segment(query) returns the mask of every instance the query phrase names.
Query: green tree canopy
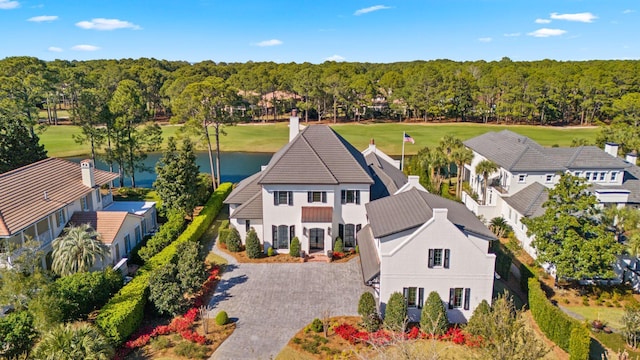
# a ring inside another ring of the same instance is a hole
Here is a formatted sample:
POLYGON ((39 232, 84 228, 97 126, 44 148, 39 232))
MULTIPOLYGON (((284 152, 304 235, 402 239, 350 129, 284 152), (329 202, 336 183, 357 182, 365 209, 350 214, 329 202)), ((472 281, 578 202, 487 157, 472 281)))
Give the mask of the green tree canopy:
POLYGON ((82 224, 78 226, 72 226, 65 229, 63 235, 53 240, 52 267, 53 271, 62 276, 80 272, 85 272, 90 270, 95 264, 97 260, 104 261, 109 252, 108 248, 98 237, 100 235, 87 224, 82 224))

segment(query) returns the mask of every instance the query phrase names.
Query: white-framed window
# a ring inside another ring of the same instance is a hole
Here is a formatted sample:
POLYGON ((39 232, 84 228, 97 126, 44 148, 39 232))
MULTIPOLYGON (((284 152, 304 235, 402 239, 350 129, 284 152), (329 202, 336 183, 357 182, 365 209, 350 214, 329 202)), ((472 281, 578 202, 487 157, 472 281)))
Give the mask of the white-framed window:
POLYGON ((130 235, 128 234, 124 236, 125 246, 125 253, 128 254, 131 250, 131 242, 130 235))
POLYGON ((64 209, 60 209, 56 214, 56 220, 57 228, 66 224, 66 218, 64 209))
POLYGON ((352 203, 356 204, 360 204, 360 190, 341 190, 341 203, 343 204, 352 203))
POLYGON ((551 183, 553 180, 553 174, 547 174, 546 177, 545 181, 547 182, 545 183, 551 183))
POLYGON ((600 172, 599 179, 599 181, 604 181, 606 176, 606 172, 600 172))
POLYGON ((134 229, 135 235, 135 243, 138 244, 141 240, 142 238, 140 230, 140 226, 135 226, 135 231, 134 229))
POLYGON ((518 182, 520 183, 524 183, 526 180, 526 174, 519 174, 518 177, 518 182))
POLYGON ((87 211, 89 210, 87 198, 86 196, 81 198, 81 207, 83 211, 87 211))
POLYGON ((591 172, 586 172, 585 175, 586 180, 589 181, 591 178, 591 172))
POLYGON ((450 249, 429 249, 428 258, 428 268, 436 268, 440 267, 445 268, 450 268, 450 249))
POLYGON ((581 171, 575 171, 574 174, 574 176, 579 177, 581 176, 581 171))
POLYGON ((317 202, 326 203, 327 201, 327 195, 326 191, 309 191, 308 194, 308 203, 313 203, 317 202))
POLYGON ((101 201, 101 196, 100 189, 96 189, 95 191, 96 195, 96 199, 98 200, 96 200, 99 204, 101 201))
POLYGON ((295 236, 295 226, 279 225, 280 226, 272 225, 272 247, 277 250, 278 249, 289 249, 290 240, 295 236))
POLYGON ((417 308, 419 309, 423 307, 424 301, 424 288, 412 287, 403 287, 403 294, 408 308, 417 308))
POLYGON ((339 224, 339 231, 338 235, 343 241, 343 246, 347 248, 354 248, 356 245, 356 236, 357 232, 361 230, 362 224, 339 224))
POLYGON ((449 301, 449 309, 458 308, 464 308, 464 310, 469 310, 470 306, 470 288, 450 288, 449 301))
POLYGON ((290 191, 274 191, 274 205, 293 205, 293 193, 290 191))
POLYGON ((617 171, 612 171, 611 174, 610 181, 613 182, 617 181, 617 177, 618 173, 617 171))

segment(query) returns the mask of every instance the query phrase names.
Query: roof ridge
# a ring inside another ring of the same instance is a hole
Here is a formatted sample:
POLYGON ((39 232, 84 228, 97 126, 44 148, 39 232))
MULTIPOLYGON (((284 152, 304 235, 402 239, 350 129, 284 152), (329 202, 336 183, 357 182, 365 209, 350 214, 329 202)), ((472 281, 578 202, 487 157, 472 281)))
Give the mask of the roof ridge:
POLYGON ((11 175, 15 173, 20 171, 25 170, 41 163, 42 163, 54 160, 54 159, 67 161, 67 160, 59 158, 51 157, 49 157, 44 159, 25 165, 20 167, 3 173, 0 173, 0 178, 2 178, 8 175, 11 175))
POLYGON ((568 162, 565 166, 566 168, 570 167, 582 151, 584 147, 585 146, 580 146, 576 148, 573 149, 577 149, 574 152, 574 153, 570 158, 568 162))
POLYGON ((533 197, 531 202, 530 203, 527 207, 525 211, 525 216, 529 213, 533 206, 544 192, 545 192, 546 189, 547 188, 537 182, 531 185, 538 184, 542 187, 537 191, 537 194, 533 197))
MULTIPOLYGON (((283 146, 279 151, 274 154, 274 158, 279 152, 279 156, 275 160, 273 164, 268 163, 265 171, 261 171, 261 176, 259 176, 258 183, 260 183, 267 174, 271 172, 276 165, 282 160, 284 154, 285 154, 295 141, 298 141, 298 137, 302 137, 302 133, 304 133, 307 128, 305 128, 292 140, 283 146)), ((272 159, 273 161, 273 156, 272 159)))
POLYGON ((326 164, 306 138, 307 137, 302 136, 301 132, 301 137, 307 145, 317 159, 323 164, 325 169, 331 176, 335 181, 335 182, 339 184, 340 183, 333 172, 331 170, 327 164, 326 164))
MULTIPOLYGON (((355 162, 357 166, 360 170, 361 171, 370 178, 372 179, 372 177, 368 170, 368 166, 366 170, 362 167, 362 165, 355 157, 347 147, 344 143, 345 142, 349 143, 343 138, 334 130, 329 126, 327 126, 327 127, 333 135, 338 141, 344 150, 351 155, 351 159, 355 162)), ((361 152, 356 149, 357 153, 359 153, 364 159, 364 156, 361 152)), ((366 167, 366 158, 364 162, 365 164, 366 167)))

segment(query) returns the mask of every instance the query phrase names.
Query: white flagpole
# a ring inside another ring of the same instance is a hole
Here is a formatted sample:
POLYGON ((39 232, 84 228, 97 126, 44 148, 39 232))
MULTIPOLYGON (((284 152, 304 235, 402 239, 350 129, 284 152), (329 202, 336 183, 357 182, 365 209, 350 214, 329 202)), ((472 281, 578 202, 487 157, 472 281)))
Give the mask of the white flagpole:
POLYGON ((399 170, 404 170, 404 158, 405 142, 405 138, 406 132, 403 131, 402 143, 402 147, 401 164, 401 169, 399 170))

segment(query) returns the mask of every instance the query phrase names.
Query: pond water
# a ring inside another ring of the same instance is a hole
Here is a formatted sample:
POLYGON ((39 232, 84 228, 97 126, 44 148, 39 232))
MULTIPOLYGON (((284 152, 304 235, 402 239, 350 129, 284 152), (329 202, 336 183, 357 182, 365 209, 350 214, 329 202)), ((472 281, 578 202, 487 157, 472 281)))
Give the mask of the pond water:
MULTIPOLYGON (((266 165, 274 154, 268 153, 230 152, 223 152, 221 155, 221 182, 231 182, 235 183, 259 171, 262 165, 266 165)), ((144 166, 151 171, 137 171, 135 175, 137 187, 151 188, 156 178, 155 170, 155 166, 162 155, 161 153, 150 153, 144 162, 144 166)), ((209 160, 207 152, 196 152, 196 163, 200 168, 200 172, 210 173, 209 160)), ((96 169, 109 170, 108 164, 97 158, 96 169)), ((82 157, 68 157, 67 160, 78 162, 89 157, 87 155, 82 157)), ((130 186, 131 182, 129 177, 125 177, 125 186, 130 186)), ((113 172, 118 172, 118 166, 114 164, 113 172)), ((118 180, 115 180, 113 184, 118 185, 118 180)), ((215 166, 215 152, 214 154, 214 168, 215 166)))

